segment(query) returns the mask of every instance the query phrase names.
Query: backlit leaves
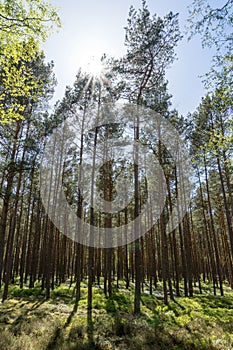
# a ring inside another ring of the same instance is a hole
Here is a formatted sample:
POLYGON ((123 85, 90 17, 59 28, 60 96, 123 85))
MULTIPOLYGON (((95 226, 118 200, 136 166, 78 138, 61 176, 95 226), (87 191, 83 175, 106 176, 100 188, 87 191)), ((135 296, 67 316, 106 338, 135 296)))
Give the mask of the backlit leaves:
POLYGON ((55 9, 48 3, 42 0, 37 1, 31 0, 6 0, 0 3, 0 97, 0 122, 5 123, 9 123, 24 118, 24 113, 28 104, 28 100, 35 101, 40 93, 41 82, 36 77, 32 69, 32 63, 38 55, 41 55, 40 43, 46 39, 51 32, 54 26, 60 26, 60 20, 55 9))

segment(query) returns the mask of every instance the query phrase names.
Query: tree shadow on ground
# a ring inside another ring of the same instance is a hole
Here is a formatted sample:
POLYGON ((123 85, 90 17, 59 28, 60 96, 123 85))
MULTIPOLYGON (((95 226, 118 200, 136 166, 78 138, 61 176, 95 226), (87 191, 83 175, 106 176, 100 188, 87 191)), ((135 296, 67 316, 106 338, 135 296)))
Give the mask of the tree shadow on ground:
POLYGON ((57 327, 57 328, 52 339, 49 343, 46 349, 47 350, 51 350, 56 348, 58 344, 62 342, 63 340, 63 333, 65 329, 69 326, 72 321, 73 318, 77 312, 78 308, 78 303, 77 301, 74 305, 73 309, 66 321, 63 327, 57 327))
MULTIPOLYGON (((25 321, 29 314, 39 308, 45 301, 44 299, 37 301, 30 307, 25 310, 20 316, 16 317, 12 323, 11 324, 11 330, 13 334, 16 334, 18 331, 18 329, 17 329, 20 324, 22 324, 23 321, 25 321)), ((25 302, 27 303, 23 303, 19 304, 18 308, 21 308, 26 305, 30 303, 30 301, 25 302)))

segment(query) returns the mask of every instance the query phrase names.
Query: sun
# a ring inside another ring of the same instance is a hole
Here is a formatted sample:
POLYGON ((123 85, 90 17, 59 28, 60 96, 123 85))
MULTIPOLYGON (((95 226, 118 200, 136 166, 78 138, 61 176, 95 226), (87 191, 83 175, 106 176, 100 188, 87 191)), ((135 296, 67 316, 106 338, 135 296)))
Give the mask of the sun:
POLYGON ((111 85, 111 81, 110 77, 112 76, 111 71, 112 70, 107 67, 105 60, 106 55, 97 56, 93 56, 93 55, 88 59, 86 59, 84 63, 81 65, 81 69, 84 74, 88 76, 88 80, 84 89, 85 91, 90 86, 94 87, 97 86, 101 87, 106 86, 110 87, 111 85))
POLYGON ((83 66, 83 71, 89 76, 93 78, 100 79, 101 79, 102 76, 104 72, 104 66, 101 60, 95 56, 92 56, 89 60, 88 58, 86 62, 83 66))

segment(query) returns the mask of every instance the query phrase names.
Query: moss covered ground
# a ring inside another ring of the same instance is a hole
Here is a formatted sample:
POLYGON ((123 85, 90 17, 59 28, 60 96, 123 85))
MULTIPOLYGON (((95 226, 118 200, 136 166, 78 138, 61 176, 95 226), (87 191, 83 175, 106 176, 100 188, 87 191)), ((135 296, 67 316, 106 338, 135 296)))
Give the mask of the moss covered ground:
POLYGON ((233 349, 233 293, 229 288, 225 287, 225 296, 213 296, 210 286, 206 285, 203 289, 203 294, 188 298, 182 296, 170 302, 168 306, 164 304, 162 296, 160 292, 150 296, 146 288, 142 294, 141 315, 133 316, 133 285, 129 290, 125 290, 123 283, 119 290, 114 287, 112 298, 106 298, 101 287, 97 286, 93 288, 93 329, 91 334, 88 330, 87 319, 87 286, 83 282, 81 290, 81 300, 76 305, 74 294, 75 290, 73 286, 64 285, 57 287, 52 291, 50 300, 46 300, 44 294, 39 285, 32 289, 25 288, 21 289, 16 285, 10 287, 9 299, 0 305, 0 350, 47 350, 51 349, 72 350, 96 350, 109 350, 113 349, 120 350, 154 350, 158 349, 179 350, 193 350, 214 349, 229 350, 233 349))

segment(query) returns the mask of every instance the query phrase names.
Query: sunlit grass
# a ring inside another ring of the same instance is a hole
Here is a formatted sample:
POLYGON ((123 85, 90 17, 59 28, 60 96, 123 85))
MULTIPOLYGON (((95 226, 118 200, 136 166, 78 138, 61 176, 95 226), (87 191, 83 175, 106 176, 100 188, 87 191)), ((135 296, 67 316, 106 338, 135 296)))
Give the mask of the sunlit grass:
MULTIPOLYGON (((46 301, 44 292, 39 285, 29 291, 25 288, 21 289, 17 286, 10 286, 9 299, 0 306, 0 348, 5 350, 28 349, 38 350, 59 349, 71 350, 80 349, 114 349, 119 350, 132 349, 136 350, 177 349, 189 350, 210 349, 228 350, 233 348, 233 292, 228 290, 225 297, 210 295, 206 292, 192 298, 180 297, 164 306, 163 299, 154 295, 149 295, 147 288, 142 295, 141 315, 136 317, 133 314, 133 303, 134 293, 132 284, 129 291, 124 291, 124 283, 120 283, 120 292, 114 286, 112 298, 105 298, 103 287, 93 286, 93 316, 94 328, 92 341, 88 338, 87 327, 87 283, 81 283, 81 299, 76 306, 75 301, 75 285, 70 286, 68 283, 57 287, 51 293, 51 299, 46 301)), ((208 291, 208 284, 203 290, 208 291)))

